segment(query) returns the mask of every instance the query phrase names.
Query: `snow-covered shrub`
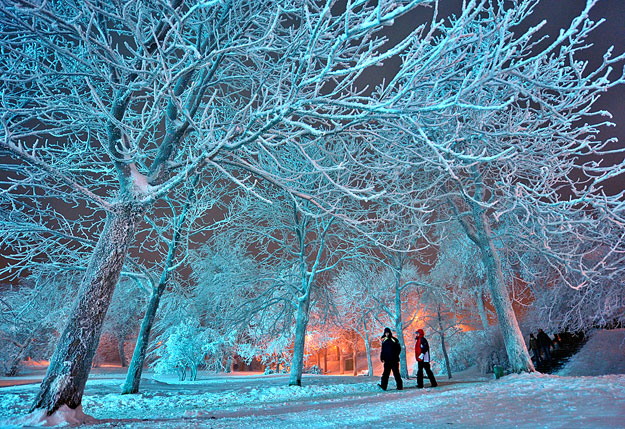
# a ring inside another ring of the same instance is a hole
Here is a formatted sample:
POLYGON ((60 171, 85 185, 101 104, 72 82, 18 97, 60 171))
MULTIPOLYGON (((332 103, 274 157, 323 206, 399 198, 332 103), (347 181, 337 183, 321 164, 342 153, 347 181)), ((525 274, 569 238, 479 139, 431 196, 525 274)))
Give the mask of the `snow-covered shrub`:
MULTIPOLYGON (((464 370, 472 366, 476 365, 482 374, 484 374, 492 372, 493 365, 502 365, 505 369, 508 365, 508 360, 502 336, 497 326, 495 326, 486 331, 481 330, 460 332, 449 340, 448 349, 448 354, 452 373, 464 370)), ((442 351, 439 343, 436 346, 436 362, 440 362, 440 370, 444 372, 445 368, 442 351)))
POLYGON ((200 327, 198 322, 191 319, 187 319, 181 323, 174 326, 160 337, 161 344, 150 354, 156 358, 151 365, 157 374, 171 373, 176 372, 181 381, 186 379, 188 370, 190 373, 190 380, 192 381, 196 379, 198 367, 203 363, 207 354, 216 350, 220 344, 223 344, 223 340, 210 329, 200 327))
POLYGON ((322 370, 317 365, 313 365, 313 366, 305 368, 303 372, 309 374, 322 374, 322 370))

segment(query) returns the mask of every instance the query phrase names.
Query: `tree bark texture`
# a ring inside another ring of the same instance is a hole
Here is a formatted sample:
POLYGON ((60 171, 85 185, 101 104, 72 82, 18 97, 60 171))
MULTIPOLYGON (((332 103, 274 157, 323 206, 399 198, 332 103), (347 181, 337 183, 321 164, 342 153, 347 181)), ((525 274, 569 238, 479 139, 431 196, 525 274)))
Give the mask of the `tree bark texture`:
POLYGON ((505 282, 500 259, 494 244, 488 221, 482 212, 481 216, 477 216, 479 244, 483 262, 487 272, 487 277, 492 300, 497 316, 511 369, 517 373, 535 371, 515 315, 505 282))
POLYGON ((301 380, 303 371, 306 333, 309 317, 310 295, 308 292, 298 300, 296 320, 296 329, 294 343, 294 347, 292 363, 290 372, 289 385, 294 386, 301 386, 301 380))
POLYGON ((133 394, 138 393, 142 371, 149 343, 149 338, 162 293, 165 289, 164 284, 159 282, 159 286, 153 289, 141 326, 131 361, 122 390, 121 394, 133 394))
POLYGON ((102 325, 126 258, 129 244, 134 235, 138 212, 130 205, 126 205, 116 212, 108 213, 104 228, 89 262, 86 272, 82 280, 79 294, 69 319, 59 339, 46 374, 31 410, 44 409, 49 416, 64 404, 73 409, 80 406, 85 386, 99 341, 102 325))
POLYGON ((484 330, 487 330, 489 326, 488 319, 484 303, 484 291, 480 288, 476 293, 476 302, 478 311, 481 321, 484 330))

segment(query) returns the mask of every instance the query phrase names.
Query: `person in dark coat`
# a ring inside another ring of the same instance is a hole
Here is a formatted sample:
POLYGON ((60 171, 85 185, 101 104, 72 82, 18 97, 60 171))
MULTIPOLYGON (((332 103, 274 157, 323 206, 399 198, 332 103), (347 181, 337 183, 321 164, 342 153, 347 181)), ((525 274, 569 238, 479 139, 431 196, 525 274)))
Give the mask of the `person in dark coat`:
POLYGON ((381 381, 378 385, 384 390, 386 391, 390 374, 392 372, 396 382, 397 390, 403 390, 403 382, 401 378, 399 366, 400 360, 401 346, 397 338, 393 337, 391 329, 387 327, 384 329, 384 333, 381 339, 382 344, 381 345, 380 359, 384 365, 381 381))
POLYGON ((550 349, 552 345, 552 342, 549 336, 541 329, 539 328, 538 333, 536 338, 540 349, 543 354, 546 361, 550 361, 551 359, 550 349))
POLYGON ((532 351, 534 356, 536 365, 540 365, 541 363, 540 355, 540 351, 537 340, 532 333, 531 335, 530 333, 529 344, 530 350, 532 351))
POLYGON ((423 329, 419 329, 414 333, 416 334, 415 355, 418 364, 417 379, 417 388, 424 388, 423 379, 423 371, 425 370, 432 387, 437 387, 437 383, 430 367, 430 354, 428 341, 425 338, 423 329))

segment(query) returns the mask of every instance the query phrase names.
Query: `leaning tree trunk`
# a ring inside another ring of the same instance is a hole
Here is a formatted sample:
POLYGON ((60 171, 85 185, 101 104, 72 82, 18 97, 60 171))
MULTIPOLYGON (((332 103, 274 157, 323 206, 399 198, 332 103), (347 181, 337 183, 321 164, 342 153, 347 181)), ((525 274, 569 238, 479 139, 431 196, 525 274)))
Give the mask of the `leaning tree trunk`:
POLYGON ((53 414, 62 404, 74 409, 80 406, 84 389, 98 344, 104 319, 126 258, 129 244, 134 234, 138 212, 130 205, 126 205, 119 211, 108 213, 104 229, 91 257, 85 274, 82 280, 79 295, 65 328, 59 339, 46 374, 31 410, 42 409, 49 415, 53 414))
POLYGON ((16 342, 13 343, 20 348, 19 350, 8 367, 9 369, 3 375, 11 377, 17 376, 20 370, 20 366, 21 362, 25 359, 29 349, 30 344, 35 340, 34 333, 30 333, 28 340, 24 344, 20 344, 16 342))
POLYGON ((479 246, 486 271, 492 301, 495 308, 500 328, 503 338, 508 358, 512 371, 517 373, 535 371, 515 315, 505 282, 502 270, 501 262, 493 241, 488 221, 482 212, 480 216, 475 216, 478 223, 479 246))
POLYGON ((138 394, 142 371, 148 347, 150 334, 161 297, 165 289, 166 282, 160 281, 158 287, 153 288, 149 303, 144 316, 131 361, 122 390, 121 394, 138 394))
POLYGON ((296 322, 296 330, 295 334, 293 355, 290 373, 289 385, 294 386, 301 386, 301 380, 303 371, 305 344, 305 339, 309 317, 310 295, 309 290, 305 295, 298 299, 296 322))
POLYGON ((153 288, 148 306, 144 316, 131 361, 122 390, 121 394, 133 394, 138 393, 139 389, 142 372, 149 343, 149 338, 161 298, 165 290, 169 278, 170 268, 175 258, 181 233, 181 228, 185 221, 189 206, 192 200, 194 189, 199 176, 194 176, 186 201, 178 223, 175 227, 172 239, 169 244, 168 252, 162 272, 157 287, 153 288))

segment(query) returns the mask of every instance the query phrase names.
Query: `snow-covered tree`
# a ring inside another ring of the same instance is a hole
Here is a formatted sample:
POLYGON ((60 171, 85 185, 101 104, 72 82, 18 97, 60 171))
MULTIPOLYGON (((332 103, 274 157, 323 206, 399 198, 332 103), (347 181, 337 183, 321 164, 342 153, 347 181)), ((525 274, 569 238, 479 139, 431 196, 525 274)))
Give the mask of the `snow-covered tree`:
MULTIPOLYGON (((537 2, 528 0, 509 3, 492 1, 466 2, 460 15, 438 27, 437 43, 432 45, 440 54, 437 80, 415 80, 413 75, 397 78, 408 84, 411 97, 403 97, 404 109, 415 113, 402 117, 398 131, 390 136, 391 141, 403 141, 392 154, 398 168, 388 171, 387 188, 408 207, 421 211, 436 211, 440 223, 447 217, 460 222, 467 236, 478 249, 486 275, 486 280, 513 371, 532 371, 533 367, 514 312, 502 260, 505 249, 512 243, 538 249, 574 272, 576 266, 584 266, 580 240, 571 248, 549 248, 550 237, 558 237, 582 221, 587 231, 602 230, 601 223, 615 223, 619 195, 611 195, 602 187, 605 181, 623 172, 624 163, 599 163, 592 157, 610 157, 623 149, 597 137, 599 130, 610 123, 604 118, 610 114, 596 109, 595 102, 604 91, 624 81, 620 74, 615 76, 613 68, 623 57, 607 52, 600 63, 592 67, 582 57, 587 37, 598 24, 587 18, 594 1, 589 1, 577 17, 555 37, 545 40, 541 27, 527 24, 537 2), (432 115, 422 110, 420 99, 455 94, 455 101, 432 115), (424 186, 414 182, 417 174, 432 178, 424 186), (466 14, 476 17, 466 23, 466 14), (465 41, 461 44, 453 43, 459 37, 465 41), (456 79, 444 78, 453 73, 456 79)), ((389 156, 393 152, 380 150, 381 156, 389 156)))
MULTIPOLYGON (((67 221, 76 229, 83 228, 83 220, 91 226, 84 231, 95 244, 81 287, 78 302, 63 332, 33 408, 52 413, 62 405, 78 408, 105 314, 142 216, 151 206, 205 169, 221 170, 235 185, 254 191, 253 176, 265 176, 267 163, 280 164, 284 147, 292 157, 296 153, 318 173, 348 194, 362 198, 375 195, 373 188, 355 180, 337 182, 330 172, 338 165, 358 171, 358 153, 345 151, 338 141, 323 158, 307 158, 308 147, 325 144, 321 137, 334 132, 353 130, 387 108, 382 95, 368 96, 358 89, 355 82, 365 70, 391 58, 418 39, 415 31, 395 45, 387 43, 380 30, 425 1, 419 0, 373 4, 350 4, 344 9, 336 9, 333 2, 283 1, 187 2, 174 0, 116 2, 36 1, 3 2, 0 11, 0 78, 4 83, 1 101, 1 155, 12 157, 12 177, 2 194, 2 206, 49 214, 54 229, 67 221), (69 208, 81 207, 68 216, 69 208)), ((310 189, 299 189, 288 179, 299 172, 283 170, 268 177, 292 191, 310 196, 310 189)), ((366 158, 368 149, 358 151, 366 158)))
POLYGON ((284 282, 288 289, 289 300, 295 310, 295 335, 293 341, 293 354, 289 384, 300 386, 303 369, 307 328, 310 316, 311 306, 320 289, 319 283, 321 278, 335 268, 346 255, 348 250, 347 245, 342 240, 335 222, 339 223, 334 216, 322 213, 308 202, 298 202, 283 192, 271 205, 257 200, 250 205, 249 232, 241 235, 246 242, 253 243, 259 252, 258 257, 266 267, 273 267, 285 273, 284 282))
POLYGON ((374 335, 381 331, 382 327, 378 320, 380 308, 376 304, 372 292, 377 289, 375 283, 380 281, 379 273, 371 268, 372 260, 363 255, 348 261, 332 281, 332 293, 333 301, 336 307, 336 321, 338 325, 349 330, 353 330, 364 341, 369 376, 373 376, 373 366, 371 350, 374 335))
POLYGON ((127 367, 128 365, 125 348, 126 341, 130 335, 135 334, 140 326, 141 313, 136 310, 143 307, 147 298, 147 294, 144 285, 139 281, 135 279, 122 279, 116 289, 103 326, 103 333, 111 333, 117 341, 117 348, 119 352, 121 367, 127 367))
POLYGON ((376 305, 376 313, 379 317, 378 321, 382 324, 390 323, 394 326, 397 337, 402 347, 400 359, 400 370, 403 378, 409 378, 407 362, 407 345, 403 331, 408 328, 416 318, 420 305, 421 292, 419 287, 424 285, 419 269, 411 259, 415 254, 396 251, 381 251, 383 258, 376 258, 376 265, 378 269, 378 274, 370 293, 372 299, 376 305))
POLYGON ((62 328, 63 321, 71 309, 71 298, 76 294, 80 273, 63 271, 59 272, 47 271, 40 266, 38 270, 33 273, 18 286, 13 288, 8 287, 0 292, 0 341, 2 345, 0 353, 0 369, 6 376, 16 376, 20 370, 23 362, 28 358, 39 360, 47 359, 53 347, 62 328))

